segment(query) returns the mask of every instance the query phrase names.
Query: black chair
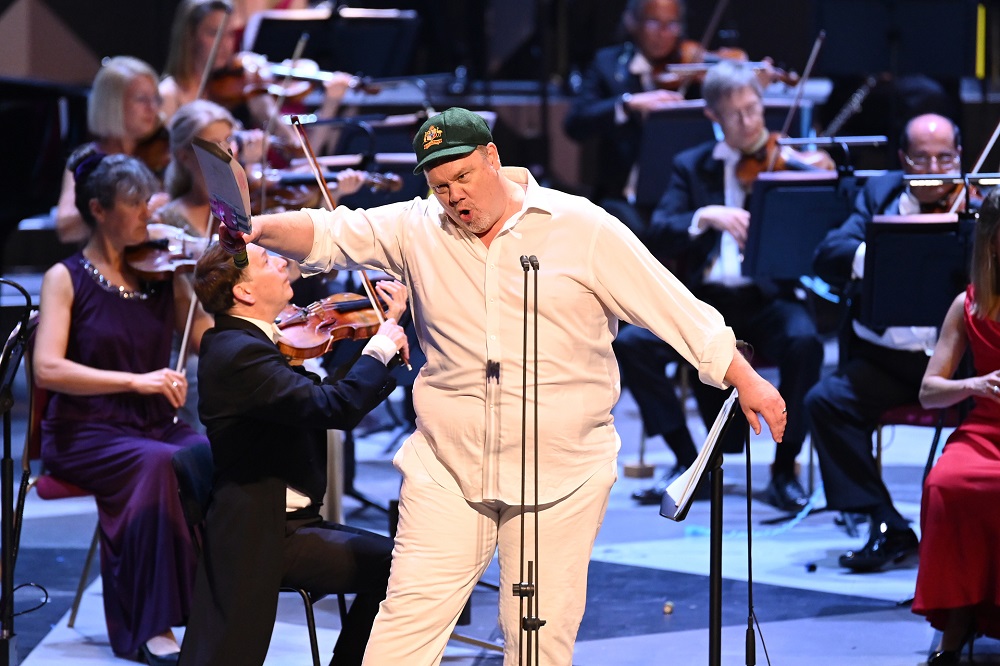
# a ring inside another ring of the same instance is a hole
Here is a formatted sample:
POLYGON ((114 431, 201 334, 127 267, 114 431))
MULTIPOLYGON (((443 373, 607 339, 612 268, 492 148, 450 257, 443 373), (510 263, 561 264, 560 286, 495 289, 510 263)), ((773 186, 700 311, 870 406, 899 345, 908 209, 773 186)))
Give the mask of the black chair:
MULTIPOLYGON (((210 447, 202 443, 178 451, 172 455, 172 465, 178 481, 178 490, 183 512, 199 557, 204 546, 204 535, 205 519, 211 499, 213 480, 214 464, 210 447)), ((313 606, 324 595, 315 595, 302 588, 294 587, 282 587, 281 592, 292 592, 298 594, 303 601, 308 629, 313 666, 321 666, 316 630, 313 606)), ((337 594, 342 627, 347 614, 347 607, 344 595, 337 594)))

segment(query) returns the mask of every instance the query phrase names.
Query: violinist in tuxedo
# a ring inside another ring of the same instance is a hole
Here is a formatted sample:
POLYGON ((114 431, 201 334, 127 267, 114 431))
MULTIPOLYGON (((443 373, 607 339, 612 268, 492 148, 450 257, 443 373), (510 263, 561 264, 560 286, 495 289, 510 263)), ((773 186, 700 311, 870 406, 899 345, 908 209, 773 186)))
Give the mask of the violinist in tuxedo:
MULTIPOLYGON (((872 525, 868 542, 863 547, 840 556, 839 565, 855 571, 878 571, 917 552, 917 536, 895 508, 872 453, 872 436, 881 414, 890 408, 917 402, 921 381, 938 336, 936 327, 892 327, 876 332, 853 319, 844 334, 846 352, 837 372, 824 378, 806 395, 805 404, 811 423, 812 440, 818 453, 828 508, 866 516, 872 525)), ((817 275, 846 294, 857 294, 865 264, 865 225, 877 214, 917 214, 923 212, 941 212, 952 186, 907 188, 903 174, 946 174, 959 172, 961 155, 959 129, 949 118, 927 113, 910 119, 900 139, 899 160, 903 168, 869 180, 858 194, 852 214, 840 227, 830 231, 815 252, 814 265, 817 275)), ((858 307, 858 298, 852 298, 852 310, 858 307)))
POLYGON ((406 336, 395 320, 406 306, 405 288, 398 282, 376 287, 389 306, 389 315, 345 377, 338 381, 325 380, 289 364, 275 343, 275 319, 292 295, 285 260, 255 245, 247 246, 248 267, 237 269, 231 256, 213 243, 197 263, 194 289, 205 308, 216 316, 214 328, 205 334, 199 368, 199 411, 211 444, 215 470, 211 504, 207 511, 204 547, 195 582, 195 597, 180 660, 180 664, 261 664, 265 659, 276 614, 280 586, 302 587, 315 594, 356 593, 337 642, 331 666, 360 664, 380 601, 385 598, 392 545, 390 538, 322 520, 318 513, 326 487, 326 428, 350 429, 395 387, 386 364, 401 350, 406 351, 406 336))
POLYGON ((628 41, 599 50, 584 74, 582 87, 565 120, 565 131, 573 140, 582 141, 595 137, 600 139, 598 151, 598 172, 592 186, 591 200, 599 203, 607 199, 625 201, 634 193, 634 170, 640 149, 643 116, 651 111, 683 98, 678 92, 656 88, 655 71, 661 71, 666 64, 680 62, 680 48, 684 31, 684 0, 629 0, 621 21, 629 37, 628 41))
MULTIPOLYGON (((723 128, 723 141, 709 142, 676 155, 668 187, 652 216, 650 226, 639 236, 656 256, 677 260, 682 269, 679 276, 698 297, 716 307, 731 324, 737 337, 749 342, 760 355, 778 364, 780 375, 779 390, 788 408, 788 424, 783 441, 777 447, 766 494, 768 501, 784 511, 796 511, 804 507, 808 499, 796 476, 795 461, 807 432, 802 396, 819 378, 824 352, 813 320, 804 303, 795 294, 793 285, 754 282, 741 274, 741 255, 752 220, 744 206, 745 192, 736 175, 737 166, 743 156, 757 152, 770 136, 765 126, 761 84, 752 67, 736 61, 725 61, 709 69, 702 87, 707 117, 723 128)), ((695 386, 694 391, 703 420, 709 427, 723 402, 724 392, 695 386)), ((652 337, 632 341, 637 346, 629 357, 655 354, 658 344, 652 337)), ((663 369, 646 362, 644 381, 658 382, 663 369)))

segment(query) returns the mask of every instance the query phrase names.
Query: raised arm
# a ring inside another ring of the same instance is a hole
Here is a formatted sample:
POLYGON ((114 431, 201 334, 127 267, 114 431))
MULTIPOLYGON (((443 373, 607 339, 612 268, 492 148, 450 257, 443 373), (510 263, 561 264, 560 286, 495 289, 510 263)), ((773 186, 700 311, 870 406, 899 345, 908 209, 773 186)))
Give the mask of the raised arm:
POLYGON ((300 261, 309 254, 313 244, 313 224, 311 218, 303 211, 290 211, 281 213, 252 217, 252 232, 245 235, 231 230, 222 223, 219 227, 219 240, 223 248, 234 254, 245 247, 247 243, 253 242, 290 259, 300 261))

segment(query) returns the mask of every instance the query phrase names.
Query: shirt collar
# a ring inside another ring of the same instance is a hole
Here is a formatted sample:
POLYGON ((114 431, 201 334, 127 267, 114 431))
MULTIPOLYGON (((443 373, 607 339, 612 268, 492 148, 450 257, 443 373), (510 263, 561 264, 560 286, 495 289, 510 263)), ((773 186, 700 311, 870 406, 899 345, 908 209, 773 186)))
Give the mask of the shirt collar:
POLYGON ((260 319, 238 315, 233 315, 234 317, 251 323, 258 327, 273 342, 276 342, 280 332, 276 325, 272 322, 268 322, 260 319))
POLYGON ((640 51, 637 50, 631 59, 628 66, 629 73, 641 77, 644 75, 649 75, 653 72, 653 67, 640 51))
POLYGON ((736 163, 741 159, 742 153, 724 141, 720 141, 715 146, 712 153, 714 159, 728 163, 736 163))

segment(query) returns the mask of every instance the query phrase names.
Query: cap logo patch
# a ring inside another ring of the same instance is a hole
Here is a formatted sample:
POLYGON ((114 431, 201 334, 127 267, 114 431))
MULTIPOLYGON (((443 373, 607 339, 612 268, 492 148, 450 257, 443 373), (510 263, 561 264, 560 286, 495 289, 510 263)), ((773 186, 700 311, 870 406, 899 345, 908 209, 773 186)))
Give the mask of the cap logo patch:
POLYGON ((442 143, 443 139, 443 131, 433 124, 425 132, 423 138, 423 149, 426 150, 431 147, 442 143))

